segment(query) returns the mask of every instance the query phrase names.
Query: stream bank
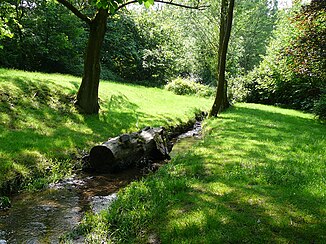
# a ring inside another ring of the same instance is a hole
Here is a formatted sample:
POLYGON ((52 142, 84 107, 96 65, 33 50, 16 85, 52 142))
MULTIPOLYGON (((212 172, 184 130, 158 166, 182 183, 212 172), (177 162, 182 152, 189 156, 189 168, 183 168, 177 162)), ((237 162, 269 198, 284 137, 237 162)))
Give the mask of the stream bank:
MULTIPOLYGON (((59 243, 58 239, 63 233, 73 229, 81 220, 86 211, 98 212, 108 206, 116 197, 117 191, 131 182, 139 179, 143 177, 147 174, 156 170, 168 161, 162 161, 160 162, 153 162, 144 168, 134 168, 113 174, 111 173, 102 174, 98 173, 89 173, 85 172, 77 174, 73 177, 51 185, 46 190, 34 193, 23 193, 12 198, 12 207, 4 211, 0 211, 0 243, 59 243)), ((170 140, 171 152, 172 157, 184 150, 187 149, 200 138, 201 126, 200 122, 197 121, 185 124, 181 127, 170 128, 168 135, 170 140)))

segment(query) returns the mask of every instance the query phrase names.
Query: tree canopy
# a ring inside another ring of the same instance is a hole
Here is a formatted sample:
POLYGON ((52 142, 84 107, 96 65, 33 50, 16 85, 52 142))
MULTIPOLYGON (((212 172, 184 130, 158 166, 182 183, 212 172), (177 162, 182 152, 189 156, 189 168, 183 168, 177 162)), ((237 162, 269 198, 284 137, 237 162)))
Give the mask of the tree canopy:
MULTIPOLYGON (((83 75, 83 81, 77 97, 77 104, 85 113, 97 113, 99 109, 97 90, 100 78, 117 80, 123 82, 133 82, 153 86, 162 86, 178 77, 214 87, 217 86, 219 38, 220 32, 219 28, 221 1, 212 1, 208 0, 196 1, 155 1, 105 1, 31 0, 27 1, 9 0, 0 2, 0 66, 37 71, 68 73, 76 75, 83 75), (182 4, 185 8, 176 8, 182 4)), ((323 97, 325 69, 324 56, 324 2, 314 1, 302 7, 300 2, 291 9, 277 10, 277 1, 264 0, 244 1, 235 1, 234 18, 226 62, 225 78, 228 82, 228 95, 231 100, 269 103, 287 105, 295 108, 313 110, 317 101, 323 97), (306 93, 312 95, 305 98, 306 93)))

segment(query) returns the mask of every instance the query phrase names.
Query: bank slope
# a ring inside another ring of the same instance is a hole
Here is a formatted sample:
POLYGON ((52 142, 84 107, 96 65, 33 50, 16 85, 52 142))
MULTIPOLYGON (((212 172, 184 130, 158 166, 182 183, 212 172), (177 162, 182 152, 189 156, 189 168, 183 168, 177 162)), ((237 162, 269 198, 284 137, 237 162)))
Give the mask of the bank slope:
POLYGON ((100 102, 101 110, 99 116, 84 116, 78 113, 73 105, 75 96, 81 79, 77 77, 55 74, 47 74, 26 72, 13 70, 0 69, 0 195, 31 185, 41 187, 49 180, 41 179, 45 175, 49 175, 52 181, 58 180, 65 174, 70 172, 75 163, 74 157, 83 151, 87 151, 95 144, 124 132, 131 132, 147 126, 171 125, 186 121, 194 116, 195 110, 207 110, 212 102, 207 99, 195 97, 179 96, 158 88, 149 88, 133 85, 127 85, 105 81, 100 82, 100 102))

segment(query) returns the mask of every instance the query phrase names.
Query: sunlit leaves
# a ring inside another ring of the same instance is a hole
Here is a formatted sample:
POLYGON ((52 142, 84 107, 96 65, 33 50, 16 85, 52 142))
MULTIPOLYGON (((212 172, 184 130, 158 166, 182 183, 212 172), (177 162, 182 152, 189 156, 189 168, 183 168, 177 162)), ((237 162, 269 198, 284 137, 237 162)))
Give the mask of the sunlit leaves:
MULTIPOLYGON (((11 5, 11 4, 4 2, 5 3, 0 3, 0 40, 6 38, 6 37, 11 38, 13 37, 13 34, 9 27, 8 23, 14 21, 14 6, 11 5)), ((0 42, 0 49, 4 48, 3 47, 0 42)))
MULTIPOLYGON (((120 0, 91 0, 91 4, 97 8, 99 9, 101 9, 99 8, 108 9, 111 14, 115 13, 119 8, 119 6, 120 6, 124 4, 128 4, 128 1, 120 0)), ((138 0, 139 4, 144 4, 145 7, 148 8, 154 4, 154 0, 138 0)))
POLYGON ((6 19, 2 20, 0 20, 0 39, 2 39, 4 37, 11 37, 9 38, 13 37, 13 35, 11 31, 10 31, 8 26, 7 24, 8 20, 6 19))
POLYGON ((154 4, 154 0, 147 0, 149 1, 144 1, 144 5, 147 9, 148 8, 152 5, 154 4))

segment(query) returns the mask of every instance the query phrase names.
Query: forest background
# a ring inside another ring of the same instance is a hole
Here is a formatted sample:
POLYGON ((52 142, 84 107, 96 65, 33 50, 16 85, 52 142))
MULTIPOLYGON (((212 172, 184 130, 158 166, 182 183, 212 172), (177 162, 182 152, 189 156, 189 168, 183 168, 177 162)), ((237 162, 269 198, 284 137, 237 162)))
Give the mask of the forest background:
MULTIPOLYGON (((276 0, 260 0, 246 1, 236 1, 232 31, 227 60, 227 78, 229 99, 233 102, 240 101, 270 104, 313 112, 321 118, 326 118, 325 66, 326 29, 325 20, 325 2, 315 0, 308 2, 294 1, 291 8, 278 8, 281 4, 276 0)), ((121 82, 142 84, 148 86, 163 86, 179 94, 197 93, 202 96, 211 96, 216 85, 220 8, 220 1, 205 0, 202 4, 208 7, 201 11, 160 4, 156 4, 149 9, 135 3, 109 17, 101 58, 101 78, 121 82)), ((89 31, 86 25, 62 5, 53 0, 33 0, 27 1, 9 0, 0 2, 0 67, 55 73, 64 73, 81 76, 83 71, 83 59, 89 31)), ((83 1, 76 2, 82 7, 83 1)))

